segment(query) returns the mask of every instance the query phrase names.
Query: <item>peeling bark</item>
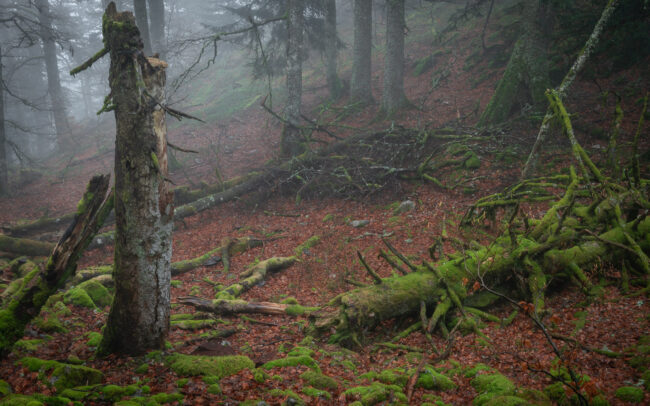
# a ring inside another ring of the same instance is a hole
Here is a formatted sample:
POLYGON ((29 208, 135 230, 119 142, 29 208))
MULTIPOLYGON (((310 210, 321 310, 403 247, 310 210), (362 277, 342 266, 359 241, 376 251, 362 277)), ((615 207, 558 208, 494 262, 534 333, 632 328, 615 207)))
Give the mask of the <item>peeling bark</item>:
POLYGON ((165 62, 154 58, 145 58, 142 53, 143 45, 133 15, 129 12, 118 13, 111 2, 104 15, 103 30, 105 45, 110 51, 111 62, 109 78, 117 126, 115 168, 115 216, 116 220, 114 273, 115 295, 99 350, 103 354, 114 352, 133 354, 141 354, 151 349, 163 348, 169 325, 171 265, 171 236, 173 221, 173 196, 167 187, 167 146, 164 104, 165 100, 165 62))

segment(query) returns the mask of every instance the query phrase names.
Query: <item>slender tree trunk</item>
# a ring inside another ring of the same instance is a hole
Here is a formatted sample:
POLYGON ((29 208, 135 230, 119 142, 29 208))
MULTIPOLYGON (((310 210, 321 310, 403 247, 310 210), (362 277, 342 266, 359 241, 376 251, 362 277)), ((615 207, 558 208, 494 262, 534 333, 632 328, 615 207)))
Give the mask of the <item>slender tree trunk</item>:
POLYGON ((152 49, 150 37, 149 32, 149 26, 146 0, 134 0, 134 9, 136 21, 137 26, 140 31, 140 36, 143 42, 144 46, 144 51, 146 55, 152 55, 152 49))
POLYGON ((39 22, 41 27, 40 31, 46 68, 48 84, 48 90, 51 101, 57 137, 57 144, 60 144, 62 138, 69 133, 69 126, 65 104, 65 100, 60 82, 58 63, 51 19, 48 0, 36 0, 36 4, 38 11, 39 22))
POLYGON ((281 142, 281 153, 285 156, 295 156, 302 152, 304 148, 301 143, 299 126, 300 122, 302 87, 302 53, 304 21, 304 4, 303 0, 289 0, 288 5, 288 11, 289 17, 287 22, 288 27, 286 85, 287 91, 287 102, 284 112, 287 122, 284 127, 281 142))
POLYGON ((341 96, 343 89, 340 79, 337 74, 338 54, 338 41, 337 28, 336 5, 336 0, 326 0, 325 5, 325 58, 327 81, 328 88, 332 99, 337 99, 341 96))
POLYGON ((142 43, 131 12, 118 13, 114 5, 109 5, 104 16, 103 31, 104 41, 110 52, 111 61, 109 79, 113 99, 117 130, 115 154, 115 216, 116 220, 114 265, 115 295, 100 348, 101 353, 115 352, 133 354, 141 354, 151 349, 163 348, 169 325, 172 240, 173 194, 167 189, 167 149, 165 113, 161 106, 165 103, 165 62, 154 58, 145 58, 142 53, 142 43))
POLYGON ((354 33, 353 56, 353 68, 350 89, 351 99, 367 104, 373 102, 371 87, 371 73, 372 21, 372 0, 354 0, 354 33))
POLYGON ((386 52, 384 72, 384 84, 382 100, 382 108, 389 114, 403 107, 406 103, 406 98, 404 92, 404 42, 405 20, 405 0, 387 0, 386 37, 386 52))
POLYGON ((165 29, 165 19, 164 0, 148 0, 148 4, 150 13, 150 32, 152 41, 152 49, 153 53, 158 53, 160 58, 164 60, 166 56, 165 29))
MULTIPOLYGON (((5 128, 4 105, 4 88, 0 87, 0 195, 6 195, 8 191, 7 167, 6 148, 6 135, 5 128)), ((0 48, 0 86, 4 85, 2 58, 2 48, 0 48)))

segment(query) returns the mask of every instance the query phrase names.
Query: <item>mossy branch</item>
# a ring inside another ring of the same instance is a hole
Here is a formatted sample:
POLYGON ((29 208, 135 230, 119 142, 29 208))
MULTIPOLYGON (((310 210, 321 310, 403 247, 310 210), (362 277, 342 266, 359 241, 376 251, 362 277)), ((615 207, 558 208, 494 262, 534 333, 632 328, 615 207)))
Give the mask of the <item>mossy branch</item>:
POLYGON ((79 73, 89 68, 97 61, 110 52, 108 48, 105 47, 90 58, 87 61, 69 71, 70 75, 74 76, 79 73))

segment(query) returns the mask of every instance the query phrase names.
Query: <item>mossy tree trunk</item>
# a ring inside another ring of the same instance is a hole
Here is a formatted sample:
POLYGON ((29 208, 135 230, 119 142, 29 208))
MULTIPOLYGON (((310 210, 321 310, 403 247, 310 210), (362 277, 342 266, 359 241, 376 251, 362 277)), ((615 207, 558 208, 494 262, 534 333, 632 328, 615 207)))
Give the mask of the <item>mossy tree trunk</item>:
POLYGON ((304 0, 288 0, 288 7, 287 32, 288 33, 287 48, 286 85, 287 93, 287 102, 284 111, 286 120, 281 137, 281 152, 285 157, 289 157, 299 155, 304 149, 301 138, 300 129, 302 86, 302 65, 304 17, 304 0))
POLYGON ((385 112, 390 114, 398 110, 407 104, 406 97, 404 91, 404 53, 405 19, 405 0, 386 0, 387 9, 386 22, 386 52, 384 72, 382 103, 382 107, 385 112))
POLYGON ((109 79, 117 126, 115 156, 115 215, 116 221, 114 267, 115 295, 100 347, 102 353, 116 352, 132 354, 140 354, 152 349, 162 348, 169 328, 172 239, 173 197, 166 184, 167 168, 167 149, 165 113, 162 107, 165 102, 165 62, 154 58, 145 58, 142 52, 143 46, 133 15, 129 12, 118 13, 112 2, 104 13, 103 28, 104 43, 111 56, 109 79))
POLYGON ((0 356, 4 356, 10 352, 13 345, 16 341, 23 337, 25 327, 33 318, 37 316, 48 298, 58 289, 75 273, 77 261, 94 235, 101 226, 107 214, 112 208, 112 199, 104 200, 109 186, 109 176, 95 176, 88 185, 86 192, 79 204, 77 216, 54 249, 43 270, 35 268, 22 278, 16 280, 4 291, 2 306, 0 313, 0 356))
POLYGON ((528 0, 525 5, 523 19, 523 33, 516 42, 505 71, 497 86, 495 92, 479 120, 478 126, 487 126, 501 123, 507 120, 515 110, 525 104, 531 104, 538 107, 544 105, 546 99, 544 93, 550 86, 549 71, 547 56, 548 36, 544 29, 548 19, 546 5, 535 0, 528 0))
POLYGON ((353 11, 354 25, 353 60, 352 76, 350 86, 350 95, 352 100, 367 104, 371 103, 373 100, 371 89, 371 78, 372 16, 372 0, 354 0, 354 13, 353 11))

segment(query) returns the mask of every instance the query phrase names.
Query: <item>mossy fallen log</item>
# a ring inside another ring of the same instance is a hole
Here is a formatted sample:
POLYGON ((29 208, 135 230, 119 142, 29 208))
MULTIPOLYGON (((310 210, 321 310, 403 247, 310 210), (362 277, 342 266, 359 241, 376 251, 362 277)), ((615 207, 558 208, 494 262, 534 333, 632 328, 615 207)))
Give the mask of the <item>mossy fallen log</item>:
POLYGON ((38 315, 46 300, 72 276, 76 270, 77 261, 94 235, 97 231, 112 208, 113 203, 112 194, 105 200, 109 185, 109 175, 99 175, 92 178, 78 207, 77 215, 52 252, 43 270, 36 268, 22 278, 16 280, 7 288, 8 294, 4 296, 0 313, 0 356, 5 356, 10 352, 13 344, 23 336, 25 327, 30 320, 38 315))
POLYGON ((53 243, 28 239, 11 237, 4 235, 0 235, 0 251, 8 252, 16 255, 37 256, 48 256, 52 251, 55 245, 53 243))
POLYGON ((239 299, 217 299, 213 300, 192 296, 181 297, 177 300, 181 304, 192 306, 198 311, 210 312, 219 315, 229 315, 245 313, 246 314, 257 314, 286 315, 295 316, 304 315, 316 310, 318 308, 311 307, 307 307, 296 304, 287 304, 268 302, 249 302, 239 299))
POLYGON ((240 237, 242 238, 230 239, 224 239, 219 247, 213 249, 198 257, 191 259, 179 261, 172 264, 172 276, 176 276, 194 269, 201 266, 216 255, 222 255, 214 262, 222 261, 223 258, 230 257, 236 254, 244 252, 249 249, 263 245, 263 240, 256 239, 251 237, 240 237))
MULTIPOLYGON (((501 236, 488 246, 466 252, 459 258, 429 264, 438 272, 430 272, 426 266, 419 267, 418 271, 402 276, 383 279, 381 284, 359 288, 337 296, 326 307, 313 314, 312 332, 326 335, 334 331, 332 341, 358 340, 356 335, 365 329, 374 327, 381 321, 418 313, 421 302, 434 307, 450 302, 450 295, 456 295, 464 304, 473 295, 466 289, 476 281, 492 286, 505 286, 517 273, 528 281, 527 294, 533 297, 544 293, 546 278, 540 278, 539 272, 559 280, 571 278, 574 274, 572 268, 587 269, 600 262, 613 262, 618 259, 629 257, 628 240, 625 234, 631 234, 646 253, 650 248, 650 218, 645 217, 641 220, 630 221, 622 227, 615 227, 593 238, 583 237, 577 231, 567 226, 556 232, 558 220, 546 227, 546 233, 536 241, 521 233, 514 242, 509 236, 501 236), (526 266, 534 262, 540 268, 526 266)), ((538 302, 544 300, 537 296, 538 302)))

